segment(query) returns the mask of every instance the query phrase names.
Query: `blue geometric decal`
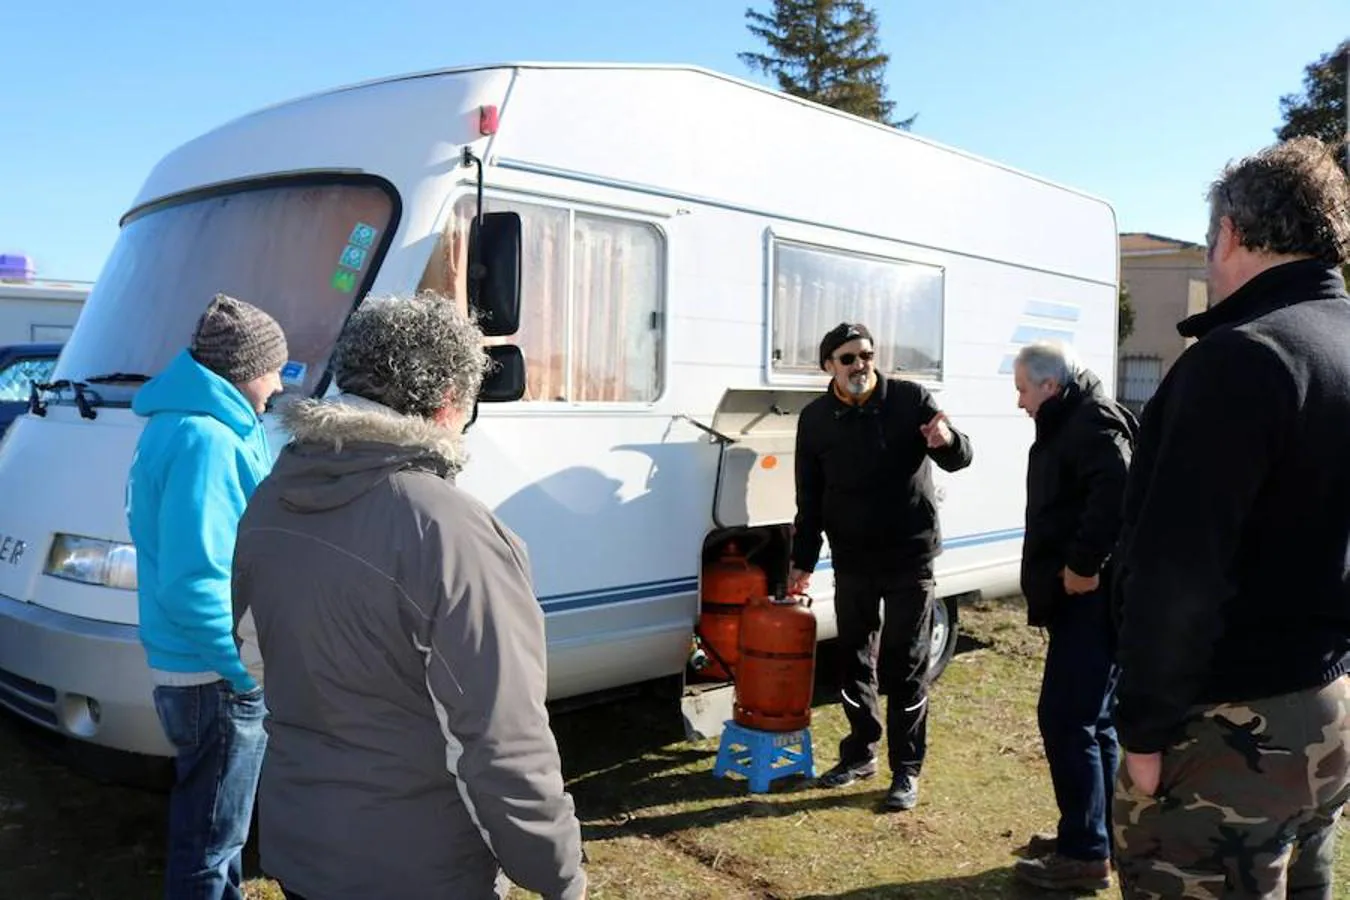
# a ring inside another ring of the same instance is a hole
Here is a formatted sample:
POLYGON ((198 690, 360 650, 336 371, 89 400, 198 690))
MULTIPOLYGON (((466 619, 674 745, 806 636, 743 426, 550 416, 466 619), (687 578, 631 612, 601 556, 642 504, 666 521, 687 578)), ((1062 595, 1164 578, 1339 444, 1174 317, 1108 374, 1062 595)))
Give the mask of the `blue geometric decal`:
MULTIPOLYGON (((1081 312, 1079 307, 1072 304, 1039 300, 1027 300, 1019 322, 1008 342, 1019 347, 1038 341, 1057 341, 1072 344, 1076 336, 1074 325, 1078 322, 1081 312)), ((1013 375, 1016 352, 1004 355, 999 370, 1000 375, 1013 375)))
POLYGON ((1070 322, 1078 321, 1080 314, 1079 308, 1073 305, 1034 300, 1029 300, 1026 306, 1025 314, 1033 317, 1053 319, 1070 322))

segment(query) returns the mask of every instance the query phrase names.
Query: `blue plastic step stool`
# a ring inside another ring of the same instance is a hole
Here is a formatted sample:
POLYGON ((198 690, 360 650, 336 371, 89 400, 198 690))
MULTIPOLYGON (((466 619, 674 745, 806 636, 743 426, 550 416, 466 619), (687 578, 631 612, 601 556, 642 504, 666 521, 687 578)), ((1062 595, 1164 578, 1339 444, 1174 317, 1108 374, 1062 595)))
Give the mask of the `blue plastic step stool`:
POLYGON ((788 732, 769 732, 746 727, 728 719, 724 724, 713 775, 720 778, 734 771, 749 779, 751 793, 767 793, 773 780, 801 772, 808 778, 815 778, 815 772, 810 727, 788 732))

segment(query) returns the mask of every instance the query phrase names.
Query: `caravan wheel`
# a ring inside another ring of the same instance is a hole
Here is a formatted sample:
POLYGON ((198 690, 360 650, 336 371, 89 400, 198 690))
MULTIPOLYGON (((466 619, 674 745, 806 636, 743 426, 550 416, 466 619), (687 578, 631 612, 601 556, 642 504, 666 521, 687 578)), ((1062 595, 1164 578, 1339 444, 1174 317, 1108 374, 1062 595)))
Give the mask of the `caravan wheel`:
POLYGON ((938 598, 935 603, 930 649, 929 678, 930 683, 937 681, 954 655, 959 633, 959 623, 957 596, 938 598))

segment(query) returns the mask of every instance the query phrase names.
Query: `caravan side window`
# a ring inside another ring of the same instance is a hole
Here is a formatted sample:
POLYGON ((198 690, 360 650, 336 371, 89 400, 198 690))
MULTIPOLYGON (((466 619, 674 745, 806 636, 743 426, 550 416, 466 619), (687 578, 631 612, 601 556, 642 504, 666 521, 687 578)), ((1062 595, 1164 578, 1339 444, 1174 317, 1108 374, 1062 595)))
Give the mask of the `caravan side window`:
MULTIPOLYGON (((521 326, 518 335, 494 340, 513 342, 521 346, 526 361, 527 385, 524 400, 575 402, 648 402, 660 395, 664 333, 664 240, 659 231, 646 223, 591 214, 567 208, 488 197, 484 209, 516 211, 522 218, 523 241, 521 326)), ((440 238, 418 289, 433 289, 465 304, 465 269, 468 229, 473 210, 472 197, 457 202, 452 220, 440 238)))
POLYGON ((870 328, 876 342, 878 371, 941 381, 943 368, 944 273, 940 267, 782 241, 773 242, 773 371, 785 374, 819 374, 818 348, 821 337, 839 322, 862 322, 870 328))

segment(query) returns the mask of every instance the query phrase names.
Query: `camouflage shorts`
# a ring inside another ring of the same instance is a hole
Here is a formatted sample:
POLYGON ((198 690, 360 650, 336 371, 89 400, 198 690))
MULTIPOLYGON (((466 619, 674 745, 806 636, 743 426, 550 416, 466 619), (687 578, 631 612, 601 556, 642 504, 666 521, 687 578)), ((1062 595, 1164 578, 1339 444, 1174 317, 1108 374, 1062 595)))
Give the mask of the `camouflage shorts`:
POLYGON ((1290 898, 1330 900, 1336 823, 1350 790, 1350 678, 1342 678, 1324 688, 1250 702, 1197 708, 1186 726, 1184 740, 1164 753, 1160 786, 1155 797, 1138 791, 1122 763, 1114 794, 1113 819, 1117 865, 1125 900, 1164 898, 1290 898))

